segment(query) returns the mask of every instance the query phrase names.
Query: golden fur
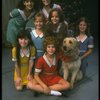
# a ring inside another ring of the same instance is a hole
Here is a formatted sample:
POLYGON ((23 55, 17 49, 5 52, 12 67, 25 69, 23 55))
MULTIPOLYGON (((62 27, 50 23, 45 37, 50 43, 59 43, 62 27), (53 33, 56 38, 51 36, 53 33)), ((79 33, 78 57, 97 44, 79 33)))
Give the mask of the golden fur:
POLYGON ((73 88, 75 81, 78 75, 78 78, 79 76, 81 80, 82 74, 79 69, 80 69, 81 61, 80 57, 79 56, 78 41, 73 37, 66 37, 63 41, 62 52, 63 52, 65 56, 70 56, 72 59, 69 61, 63 61, 62 59, 62 67, 61 67, 63 74, 64 79, 67 80, 68 80, 69 76, 69 73, 71 73, 70 81, 71 87, 72 88, 73 88))

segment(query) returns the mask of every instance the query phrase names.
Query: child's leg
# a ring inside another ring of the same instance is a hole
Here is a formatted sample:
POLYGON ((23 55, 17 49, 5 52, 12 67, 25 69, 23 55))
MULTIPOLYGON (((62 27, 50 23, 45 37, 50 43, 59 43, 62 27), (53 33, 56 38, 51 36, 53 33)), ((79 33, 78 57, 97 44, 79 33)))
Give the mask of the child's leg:
POLYGON ((70 83, 63 79, 62 79, 57 83, 59 84, 55 84, 49 87, 51 90, 55 90, 60 91, 66 90, 70 88, 70 83))
POLYGON ((39 84, 37 82, 34 78, 33 80, 29 81, 27 85, 27 88, 32 90, 36 90, 35 91, 43 93, 44 92, 42 86, 39 84))

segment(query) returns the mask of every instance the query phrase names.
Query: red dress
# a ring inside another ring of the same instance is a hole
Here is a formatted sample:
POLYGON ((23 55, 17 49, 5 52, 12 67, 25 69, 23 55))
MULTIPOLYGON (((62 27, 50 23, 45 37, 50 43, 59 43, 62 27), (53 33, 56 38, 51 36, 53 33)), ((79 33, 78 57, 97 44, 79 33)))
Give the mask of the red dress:
POLYGON ((39 75, 42 81, 48 86, 50 86, 58 83, 60 79, 61 81, 62 77, 57 74, 57 66, 58 60, 56 56, 55 56, 53 61, 53 65, 51 65, 47 58, 45 54, 43 56, 39 58, 36 64, 35 72, 39 72, 40 74, 39 75), (55 73, 54 74, 50 74, 51 73, 55 73), (48 74, 46 73, 50 73, 48 74))

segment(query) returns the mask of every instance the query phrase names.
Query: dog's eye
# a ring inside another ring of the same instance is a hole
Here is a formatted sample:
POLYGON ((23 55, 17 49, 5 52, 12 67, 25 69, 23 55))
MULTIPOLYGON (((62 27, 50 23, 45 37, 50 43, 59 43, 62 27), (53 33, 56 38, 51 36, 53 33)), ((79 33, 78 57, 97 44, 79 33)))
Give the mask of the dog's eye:
POLYGON ((72 42, 73 41, 69 40, 69 43, 72 44, 72 42))
POLYGON ((63 41, 63 43, 66 43, 66 41, 63 41))

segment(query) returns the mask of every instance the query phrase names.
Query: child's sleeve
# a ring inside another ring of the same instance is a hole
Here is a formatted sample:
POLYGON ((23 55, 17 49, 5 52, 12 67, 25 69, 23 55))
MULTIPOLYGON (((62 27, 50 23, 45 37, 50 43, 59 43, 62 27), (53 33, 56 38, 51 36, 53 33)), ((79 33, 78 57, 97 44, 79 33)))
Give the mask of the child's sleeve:
POLYGON ((36 59, 35 58, 35 56, 36 52, 34 47, 31 47, 31 53, 30 60, 36 59))
POLYGON ((42 57, 40 57, 37 61, 36 65, 35 72, 40 73, 42 70, 43 62, 42 61, 42 57))
POLYGON ((17 61, 16 54, 16 50, 15 46, 12 50, 12 61, 17 61))
POLYGON ((11 18, 15 17, 19 15, 19 13, 18 9, 14 9, 9 13, 11 14, 9 14, 11 18))
POLYGON ((89 40, 88 48, 93 48, 94 46, 94 40, 92 35, 91 37, 90 35, 89 40))

